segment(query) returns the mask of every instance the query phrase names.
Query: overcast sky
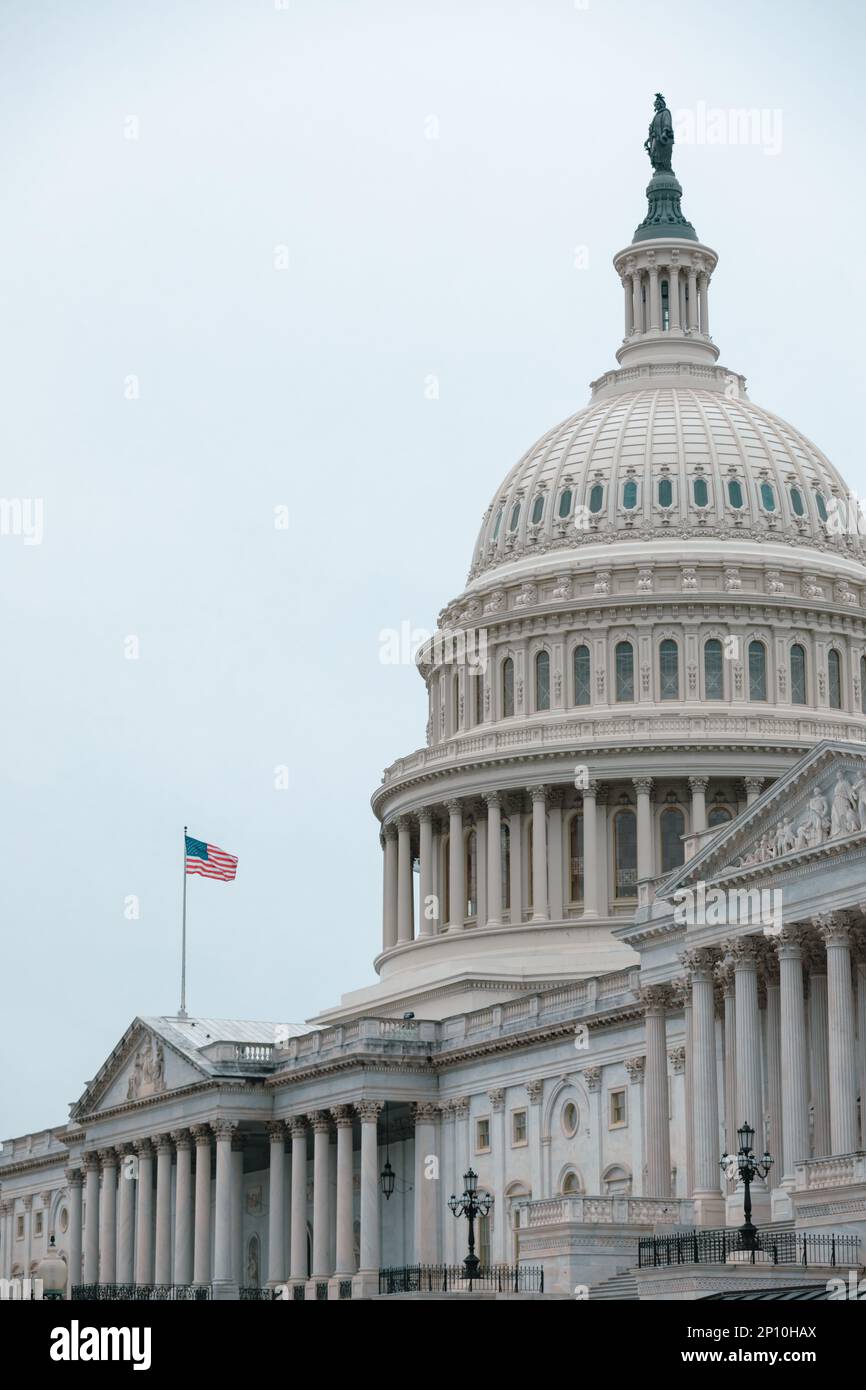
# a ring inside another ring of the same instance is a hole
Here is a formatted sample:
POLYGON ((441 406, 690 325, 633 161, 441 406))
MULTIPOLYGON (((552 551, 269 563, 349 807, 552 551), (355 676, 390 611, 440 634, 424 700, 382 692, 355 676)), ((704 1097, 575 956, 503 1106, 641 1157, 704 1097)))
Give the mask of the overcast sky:
POLYGON ((2 498, 39 501, 27 537, 9 510, 0 543, 2 901, 0 1135, 56 1126, 136 1015, 178 1009, 182 826, 240 857, 236 883, 189 880, 189 1010, 195 1014, 301 1022, 371 979, 380 939, 381 851, 368 800, 386 764, 424 743, 424 687, 414 668, 380 662, 380 633, 404 622, 427 628, 464 582, 482 512, 508 469, 539 434, 587 402, 589 381, 611 366, 622 331, 622 289, 609 263, 643 218, 649 165, 642 148, 655 90, 663 90, 684 134, 674 153, 687 216, 721 258, 711 292, 712 326, 723 364, 746 374, 752 399, 792 421, 821 446, 861 496, 866 490, 862 445, 864 22, 860 3, 707 3, 676 9, 639 0, 286 0, 4 0, 1 8, 2 498), (700 139, 714 108, 762 111, 757 140, 712 145, 700 139))

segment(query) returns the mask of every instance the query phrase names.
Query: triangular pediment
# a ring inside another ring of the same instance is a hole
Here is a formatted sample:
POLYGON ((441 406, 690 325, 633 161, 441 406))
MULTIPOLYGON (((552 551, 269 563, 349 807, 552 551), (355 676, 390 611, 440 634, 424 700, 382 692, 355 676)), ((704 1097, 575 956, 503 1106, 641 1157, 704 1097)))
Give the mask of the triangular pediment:
POLYGON ((209 1071, 181 1053, 160 1031, 141 1019, 136 1019, 71 1111, 73 1119, 153 1099, 202 1081, 210 1075, 209 1071))
POLYGON ((759 880, 808 862, 815 862, 860 846, 866 850, 866 750, 861 745, 825 739, 761 795, 756 802, 709 841, 698 854, 657 887, 656 898, 668 899, 678 890, 700 882, 711 883, 741 879, 759 880))

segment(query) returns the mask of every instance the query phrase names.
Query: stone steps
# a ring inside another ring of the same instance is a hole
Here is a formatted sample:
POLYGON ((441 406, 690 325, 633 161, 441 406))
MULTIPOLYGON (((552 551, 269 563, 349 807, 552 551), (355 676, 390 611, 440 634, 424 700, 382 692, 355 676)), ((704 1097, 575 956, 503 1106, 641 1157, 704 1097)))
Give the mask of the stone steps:
POLYGON ((638 1301, 638 1294, 637 1281, 633 1270, 625 1270, 590 1288, 589 1298, 590 1302, 601 1301, 638 1301))

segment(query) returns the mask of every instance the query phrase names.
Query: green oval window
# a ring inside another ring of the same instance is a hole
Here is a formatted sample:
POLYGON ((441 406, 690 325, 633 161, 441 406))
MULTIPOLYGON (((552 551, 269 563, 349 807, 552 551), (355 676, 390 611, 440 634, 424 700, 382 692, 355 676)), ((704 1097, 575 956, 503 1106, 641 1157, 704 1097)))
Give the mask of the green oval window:
POLYGON ((497 513, 492 534, 492 540, 496 541, 499 534, 503 513, 503 508, 500 507, 497 513))
POLYGON ((791 487, 790 492, 790 497, 793 513, 800 518, 804 515, 804 506, 802 496, 799 490, 795 487, 791 487))
POLYGON ((560 518, 564 518, 568 516, 571 510, 572 498, 572 493, 571 489, 565 489, 560 496, 558 508, 558 514, 560 518))
POLYGON ((589 507, 590 513, 595 514, 600 513, 603 503, 604 490, 602 484, 594 484, 590 491, 589 502, 589 507))
POLYGON ((775 497, 772 485, 767 482, 763 482, 760 487, 760 493, 763 506, 766 510, 771 512, 775 510, 775 497))
POLYGON ((622 504, 624 509, 631 510, 635 508, 637 501, 637 483, 633 480, 629 480, 624 484, 623 491, 623 500, 622 504))
POLYGON ((517 527, 519 521, 520 511, 520 503, 518 502, 513 506, 509 522, 509 531, 513 532, 517 527))
POLYGON ((815 495, 818 513, 821 521, 826 523, 828 518, 826 503, 823 494, 820 492, 816 492, 815 495))
POLYGON ((659 481, 658 490, 658 502, 661 507, 667 508, 672 505, 673 497, 672 483, 670 479, 665 478, 659 481))
POLYGON ((731 479, 728 483, 728 494, 730 505, 736 509, 741 509, 743 505, 743 497, 741 483, 735 479, 731 479))
POLYGON ((706 480, 701 477, 697 477, 693 483, 693 497, 695 504, 699 507, 704 507, 708 505, 708 488, 706 480))
POLYGON ((542 519, 544 508, 544 497, 540 493, 534 500, 531 518, 532 524, 538 524, 542 519))

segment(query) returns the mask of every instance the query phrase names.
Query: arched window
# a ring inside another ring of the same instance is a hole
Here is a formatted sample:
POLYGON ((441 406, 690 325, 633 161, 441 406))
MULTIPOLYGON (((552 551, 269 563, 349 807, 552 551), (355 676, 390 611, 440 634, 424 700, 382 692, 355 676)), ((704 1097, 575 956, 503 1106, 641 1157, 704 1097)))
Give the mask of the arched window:
POLYGON ((500 829, 501 851, 501 895, 502 907, 506 910, 510 908, 510 830, 509 825, 503 822, 500 829))
POLYGON ((755 640, 749 644, 748 653, 749 683, 749 698, 753 701, 767 701, 766 650, 762 642, 755 640))
POLYGON ((572 1169, 565 1174, 562 1185, 562 1195, 576 1195, 580 1194, 580 1182, 577 1174, 572 1169))
POLYGON ((658 502, 660 507, 667 508, 671 507, 673 500, 673 490, 672 481, 667 478, 662 478, 658 484, 658 502))
POLYGON ((828 654, 828 691, 830 708, 842 709, 841 657, 837 650, 831 649, 828 654))
POLYGON ((740 483, 737 479, 730 479, 728 483, 728 492, 729 502, 732 508, 737 509, 742 509, 743 505, 743 498, 742 487, 740 483))
POLYGON ((547 651, 540 651, 535 657, 535 701, 537 711, 550 710, 550 658, 547 651))
POLYGON ((622 503, 624 510, 631 510, 636 507, 637 501, 638 490, 636 481, 630 479, 623 485, 622 503))
POLYGON ((500 507, 497 513, 492 534, 492 540, 496 541, 499 535, 503 514, 504 508, 500 507))
POLYGON ((669 283, 667 279, 661 280, 661 303, 662 325, 663 331, 668 331, 670 323, 669 283))
POLYGON ((696 477, 693 482, 693 498, 695 505, 701 508, 706 507, 709 501, 708 485, 706 481, 703 477, 696 477))
POLYGON ((582 644, 575 647, 573 654, 574 699, 574 705, 589 705, 591 701, 591 686, 590 653, 588 646, 582 644))
POLYGON ((503 662, 502 671, 502 717, 510 717, 514 715, 514 666, 513 659, 509 657, 503 662))
POLYGON ((866 715, 866 656, 861 656, 860 661, 860 694, 861 712, 866 715))
POLYGON ((716 639, 708 639, 704 646, 704 688, 705 698, 709 700, 720 700, 724 698, 723 675, 723 653, 721 640, 716 639))
POLYGON ((602 484, 596 482, 590 490, 589 499, 589 509, 590 513, 595 514, 599 513, 602 509, 604 493, 604 489, 602 484))
POLYGON ((659 647, 660 699, 665 700, 679 698, 679 682, 678 649, 676 641, 666 638, 659 647))
POLYGON ((828 517, 826 504, 824 496, 820 491, 816 491, 815 496, 816 504, 820 520, 826 524, 828 517))
POLYGON ((570 488, 565 488, 559 497, 558 514, 560 518, 567 518, 571 511, 572 499, 572 492, 570 488))
POLYGON ((579 812, 572 817, 570 825, 570 878, 569 901, 574 902, 579 902, 583 900, 584 892, 584 865, 583 814, 579 812))
POLYGON ((760 493, 762 504, 765 510, 770 512, 774 511, 776 506, 774 490, 771 484, 765 481, 760 484, 760 493))
POLYGON ((544 494, 538 494, 534 501, 531 516, 531 520, 533 524, 537 524, 541 522, 544 510, 544 494))
POLYGON ((796 487, 792 486, 790 489, 790 497, 792 509, 794 513, 797 517, 802 517, 805 512, 801 491, 796 487))
POLYGON ((474 695, 474 725, 477 726, 483 722, 484 702, 484 688, 483 677, 480 670, 473 673, 470 677, 471 685, 474 695))
POLYGON ((684 814, 678 807, 668 807, 662 811, 660 818, 661 860, 661 871, 666 874, 684 863, 684 846, 681 838, 685 832, 684 814))
POLYGON ((805 705, 807 701, 806 676, 806 655, 804 647, 799 644, 793 644, 790 650, 790 669, 791 699, 794 704, 805 705))
POLYGON ((634 700, 634 660, 633 647, 629 641, 618 642, 615 648, 615 678, 616 698, 617 702, 630 702, 634 700))
POLYGON ((465 838, 465 857, 464 868, 466 897, 465 912, 467 917, 473 917, 477 915, 477 834, 473 828, 465 838))
POLYGON ((636 817, 633 810, 624 809, 617 812, 614 817, 615 894, 618 899, 636 897, 637 867, 636 817))
POLYGON ((708 826, 713 827, 718 826, 732 820, 731 812, 727 808, 720 806, 716 806, 711 809, 708 816, 708 826))
POLYGON ((517 528, 520 515, 520 503, 516 502, 512 509, 509 521, 509 531, 514 532, 517 528))

